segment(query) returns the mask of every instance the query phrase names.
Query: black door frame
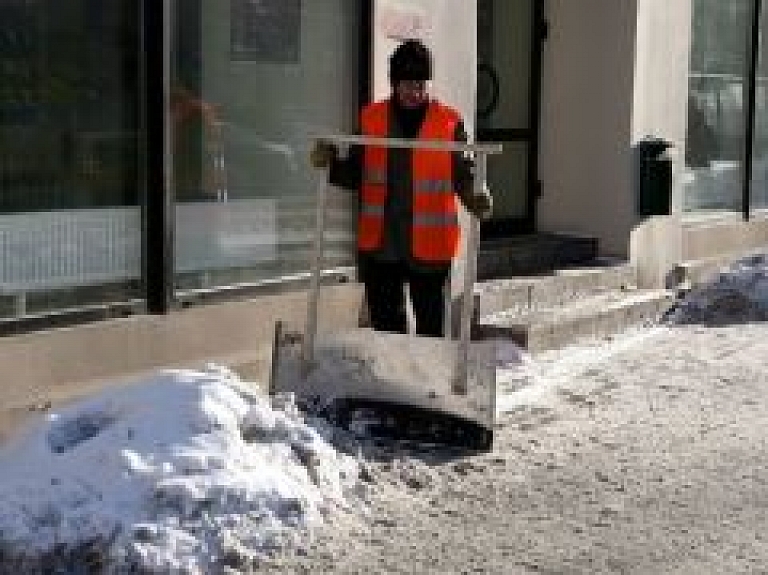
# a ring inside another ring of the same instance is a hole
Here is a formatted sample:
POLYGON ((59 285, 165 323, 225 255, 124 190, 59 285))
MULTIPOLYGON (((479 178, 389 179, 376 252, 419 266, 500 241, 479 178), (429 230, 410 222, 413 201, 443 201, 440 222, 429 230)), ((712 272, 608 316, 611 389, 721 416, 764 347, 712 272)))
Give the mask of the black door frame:
POLYGON ((533 233, 536 229, 538 199, 541 194, 541 185, 538 166, 540 142, 541 87, 542 54, 543 44, 547 36, 548 27, 545 17, 543 0, 532 0, 533 6, 531 21, 532 37, 530 51, 531 74, 529 90, 529 124, 528 128, 478 130, 477 141, 496 141, 504 143, 524 143, 527 149, 526 182, 526 208, 523 216, 514 218, 494 219, 483 223, 481 229, 482 240, 492 240, 533 233))

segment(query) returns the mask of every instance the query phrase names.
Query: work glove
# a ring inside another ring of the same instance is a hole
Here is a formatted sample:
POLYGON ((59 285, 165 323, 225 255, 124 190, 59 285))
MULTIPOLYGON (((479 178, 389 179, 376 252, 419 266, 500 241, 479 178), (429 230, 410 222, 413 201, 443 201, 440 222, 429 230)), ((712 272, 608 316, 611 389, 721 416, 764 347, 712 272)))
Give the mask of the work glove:
POLYGON ((477 191, 474 186, 470 186, 460 194, 460 198, 465 208, 474 216, 481 220, 485 220, 489 219, 492 213, 493 203, 493 199, 486 183, 477 191))
POLYGON ((338 148, 332 143, 321 140, 316 140, 310 154, 310 162, 313 167, 319 169, 324 168, 328 168, 338 155, 338 148))

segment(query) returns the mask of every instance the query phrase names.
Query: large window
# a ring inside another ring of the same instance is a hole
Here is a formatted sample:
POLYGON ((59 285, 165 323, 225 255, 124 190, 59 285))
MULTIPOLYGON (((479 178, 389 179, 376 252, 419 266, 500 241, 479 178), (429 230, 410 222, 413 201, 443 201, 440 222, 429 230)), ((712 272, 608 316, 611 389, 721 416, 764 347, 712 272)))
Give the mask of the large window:
MULTIPOLYGON (((313 135, 350 131, 356 127, 359 106, 361 27, 367 3, 356 0, 171 0, 172 18, 167 28, 161 13, 131 0, 0 0, 0 320, 148 299, 160 311, 158 287, 166 287, 167 262, 172 260, 174 289, 185 290, 273 280, 308 272, 313 235, 314 201, 321 174, 312 173, 307 159, 313 135), (170 37, 170 75, 158 63, 163 58, 142 61, 144 49, 162 46, 167 32, 170 37), (161 144, 164 112, 170 129, 170 163, 161 144), (170 81, 169 109, 158 95, 170 81), (173 237, 173 258, 168 258, 163 241, 173 237), (171 223, 159 216, 167 205, 172 212, 171 223)), ((328 267, 346 267, 354 262, 355 194, 329 189, 325 256, 328 267)))
MULTIPOLYGON (((229 0, 176 0, 171 103, 175 204, 175 287, 185 290, 272 279, 308 271, 318 174, 312 173, 307 160, 311 135, 354 130, 358 111, 361 5, 360 0, 229 0)), ((341 266, 352 264, 354 251, 354 214, 352 194, 337 191, 330 194, 326 240, 326 265, 341 266)))
POLYGON ((741 210, 744 172, 746 128, 744 120, 746 110, 750 55, 748 39, 752 29, 752 0, 693 0, 693 36, 689 80, 688 123, 685 157, 687 165, 684 210, 741 210))
POLYGON ((141 240, 139 157, 140 138, 139 127, 139 10, 133 0, 0 0, 0 318, 139 297, 141 240))
POLYGON ((766 38, 768 19, 766 3, 758 0, 694 0, 693 40, 691 57, 684 204, 686 210, 735 210, 747 216, 756 210, 768 208, 768 52, 766 38))

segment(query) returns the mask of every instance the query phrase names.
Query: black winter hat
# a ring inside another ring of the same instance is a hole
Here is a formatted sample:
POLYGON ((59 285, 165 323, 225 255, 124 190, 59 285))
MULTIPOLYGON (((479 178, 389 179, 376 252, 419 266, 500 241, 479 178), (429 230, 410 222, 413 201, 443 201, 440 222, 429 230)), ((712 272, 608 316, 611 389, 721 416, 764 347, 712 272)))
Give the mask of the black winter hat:
POLYGON ((402 80, 428 81, 432 79, 432 57, 428 48, 420 40, 406 40, 397 48, 390 58, 389 63, 389 77, 392 84, 402 80))

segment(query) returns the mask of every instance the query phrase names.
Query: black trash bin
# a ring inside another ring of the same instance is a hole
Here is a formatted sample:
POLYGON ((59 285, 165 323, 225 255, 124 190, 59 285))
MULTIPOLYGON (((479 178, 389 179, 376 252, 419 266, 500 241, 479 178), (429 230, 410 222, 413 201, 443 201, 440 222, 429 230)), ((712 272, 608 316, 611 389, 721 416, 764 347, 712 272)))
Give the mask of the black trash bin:
POLYGON ((671 207, 672 179, 672 159, 665 153, 674 145, 666 140, 649 136, 638 142, 636 146, 636 150, 638 161, 638 169, 637 212, 641 216, 669 215, 671 207))

